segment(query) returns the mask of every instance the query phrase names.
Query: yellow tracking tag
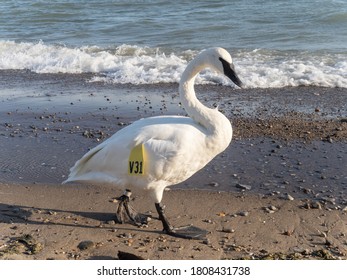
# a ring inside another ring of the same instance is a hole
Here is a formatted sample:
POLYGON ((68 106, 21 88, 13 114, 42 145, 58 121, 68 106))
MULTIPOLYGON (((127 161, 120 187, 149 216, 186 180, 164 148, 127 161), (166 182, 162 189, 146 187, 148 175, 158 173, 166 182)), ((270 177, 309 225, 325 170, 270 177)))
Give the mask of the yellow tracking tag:
POLYGON ((128 174, 131 175, 144 175, 145 171, 145 163, 146 161, 145 148, 143 144, 139 144, 132 149, 129 156, 128 165, 128 174))

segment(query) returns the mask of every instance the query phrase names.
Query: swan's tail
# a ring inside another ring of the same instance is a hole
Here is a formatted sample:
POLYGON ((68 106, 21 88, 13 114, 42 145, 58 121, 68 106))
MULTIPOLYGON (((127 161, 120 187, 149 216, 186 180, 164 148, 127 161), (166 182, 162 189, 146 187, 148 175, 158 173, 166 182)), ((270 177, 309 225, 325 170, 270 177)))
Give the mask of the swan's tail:
POLYGON ((79 159, 71 169, 70 167, 70 173, 67 179, 61 183, 64 184, 76 181, 86 180, 87 179, 82 179, 86 172, 85 172, 87 164, 93 156, 95 156, 98 152, 102 150, 103 146, 104 145, 100 145, 86 153, 80 160, 79 159))

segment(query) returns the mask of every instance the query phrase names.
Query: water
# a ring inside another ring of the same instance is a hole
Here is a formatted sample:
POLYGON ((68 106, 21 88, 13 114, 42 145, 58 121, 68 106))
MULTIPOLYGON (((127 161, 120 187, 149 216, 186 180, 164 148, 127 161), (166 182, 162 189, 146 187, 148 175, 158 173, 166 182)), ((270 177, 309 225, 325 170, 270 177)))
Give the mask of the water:
MULTIPOLYGON (((223 1, 112 1, 105 0, 91 1, 66 0, 62 1, 46 1, 2 0, 0 4, 0 69, 26 69, 39 73, 96 73, 90 82, 101 81, 113 83, 149 84, 178 82, 181 74, 189 60, 201 50, 213 46, 222 46, 231 52, 240 77, 248 88, 268 88, 290 86, 302 86, 347 87, 347 1, 337 0, 297 1, 267 1, 263 0, 223 1)), ((230 82, 206 71, 198 77, 198 83, 217 83, 230 84, 230 82)))

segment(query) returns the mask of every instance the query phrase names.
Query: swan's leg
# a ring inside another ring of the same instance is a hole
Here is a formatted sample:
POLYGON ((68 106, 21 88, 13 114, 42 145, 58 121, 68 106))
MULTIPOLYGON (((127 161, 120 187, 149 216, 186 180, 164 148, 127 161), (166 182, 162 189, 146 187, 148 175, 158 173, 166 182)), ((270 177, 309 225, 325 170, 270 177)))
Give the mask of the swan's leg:
POLYGON ((163 226, 163 230, 168 233, 168 234, 174 230, 174 229, 170 224, 164 212, 165 206, 164 206, 159 203, 155 203, 155 206, 159 216, 159 220, 162 222, 163 226))
POLYGON ((139 226, 147 224, 148 220, 148 216, 139 213, 130 205, 130 201, 131 191, 127 189, 124 193, 123 195, 118 198, 117 197, 118 205, 116 213, 116 222, 119 223, 125 223, 129 222, 139 226))
POLYGON ((158 213, 160 219, 163 225, 164 231, 168 234, 172 236, 181 238, 190 239, 205 239, 206 237, 207 231, 193 226, 188 226, 177 228, 172 227, 169 222, 164 212, 164 210, 165 206, 163 206, 159 203, 155 203, 155 206, 158 213))

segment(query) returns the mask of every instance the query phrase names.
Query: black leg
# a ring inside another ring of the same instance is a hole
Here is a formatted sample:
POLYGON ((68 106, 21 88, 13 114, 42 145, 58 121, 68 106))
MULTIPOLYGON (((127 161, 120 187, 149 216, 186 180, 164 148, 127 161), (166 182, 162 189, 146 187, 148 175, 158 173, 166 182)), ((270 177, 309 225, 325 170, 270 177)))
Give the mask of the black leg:
POLYGON ((165 206, 163 206, 159 203, 155 203, 155 206, 159 216, 159 220, 162 221, 163 226, 165 231, 168 233, 172 231, 173 229, 173 228, 168 221, 168 220, 165 214, 164 213, 165 206))
POLYGON ((148 220, 148 216, 139 213, 131 206, 130 201, 131 191, 127 189, 123 195, 118 198, 117 197, 118 205, 116 213, 116 222, 121 223, 125 223, 129 222, 139 226, 147 224, 148 220))
POLYGON ((201 240, 206 238, 207 231, 193 226, 186 226, 178 228, 175 228, 171 226, 164 212, 164 210, 165 206, 163 206, 159 203, 155 203, 155 206, 158 213, 160 219, 163 225, 163 230, 168 234, 175 237, 189 239, 197 239, 201 240))

